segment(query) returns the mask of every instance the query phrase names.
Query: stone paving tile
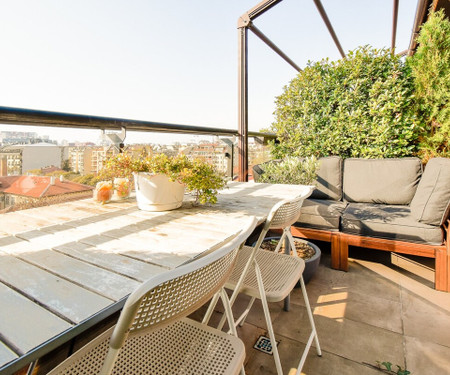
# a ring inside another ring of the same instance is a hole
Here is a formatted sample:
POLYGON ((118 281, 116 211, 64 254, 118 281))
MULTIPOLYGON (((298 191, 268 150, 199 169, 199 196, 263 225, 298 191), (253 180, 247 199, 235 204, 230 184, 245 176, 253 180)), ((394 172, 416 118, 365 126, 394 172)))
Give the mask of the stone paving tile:
MULTIPOLYGON (((329 352, 360 363, 366 362, 373 363, 377 360, 387 361, 403 364, 404 361, 402 339, 402 335, 367 324, 346 319, 341 320, 314 315, 316 326, 319 336, 320 345, 325 350, 329 352)), ((282 335, 294 340, 306 343, 311 331, 306 310, 303 306, 296 305, 292 305, 289 313, 280 314, 274 321, 273 325, 276 334, 282 335)))
MULTIPOLYGON (((401 303, 393 300, 376 297, 369 294, 364 294, 349 290, 343 291, 342 289, 329 286, 311 280, 307 287, 307 291, 310 303, 313 309, 314 314, 342 321, 344 318, 365 323, 399 333, 403 333, 401 317, 401 303)), ((306 306, 300 289, 295 289, 291 294, 291 303, 306 306)))
MULTIPOLYGON (((412 375, 450 374, 450 293, 436 292, 418 278, 411 278, 401 269, 371 260, 351 259, 349 273, 329 269, 329 254, 325 254, 317 273, 306 287, 311 303, 323 353, 322 357, 316 356, 314 344, 309 353, 302 374, 307 375, 376 375, 381 373, 368 365, 375 365, 377 361, 388 361, 408 368, 412 375)), ((309 323, 300 288, 294 290, 291 296, 291 307, 289 312, 283 311, 283 302, 269 304, 274 325, 275 334, 280 342, 279 347, 284 374, 293 375, 310 333, 309 323)), ((246 372, 250 375, 276 374, 273 357, 252 348, 260 334, 267 334, 260 301, 256 301, 243 327, 237 329, 246 346, 246 372)), ((244 309, 249 297, 239 296, 233 309, 236 315, 244 309)), ((218 305, 211 321, 213 326, 219 322, 223 308, 218 305)), ((204 315, 198 312, 199 320, 204 315)))
MULTIPOLYGON (((412 336, 419 339, 423 339, 434 343, 446 346, 450 349, 450 312, 426 300, 419 297, 413 293, 407 291, 403 291, 403 311, 402 316, 404 327, 405 336, 412 336)), ((449 294, 441 296, 444 298, 449 294)), ((448 371, 450 372, 450 367, 448 371)))
MULTIPOLYGON (((322 350, 322 357, 318 356, 315 348, 311 348, 301 373, 303 375, 354 375, 358 374, 371 375, 379 375, 378 371, 358 363, 322 350)), ((303 343, 280 336, 280 342, 278 347, 284 374, 289 375, 295 375, 298 364, 305 347, 303 343)), ((252 349, 248 354, 250 358, 245 368, 247 375, 276 375, 276 371, 273 356, 252 349)))
POLYGON ((439 345, 428 341, 406 336, 405 341, 406 358, 407 368, 411 373, 413 375, 445 375, 450 374, 450 347, 439 345))

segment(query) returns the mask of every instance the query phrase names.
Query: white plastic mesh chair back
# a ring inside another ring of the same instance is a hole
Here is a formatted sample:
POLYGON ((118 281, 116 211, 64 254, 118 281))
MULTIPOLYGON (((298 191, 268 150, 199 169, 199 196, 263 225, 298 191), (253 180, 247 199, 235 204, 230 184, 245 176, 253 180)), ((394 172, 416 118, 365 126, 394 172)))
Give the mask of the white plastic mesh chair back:
POLYGON ((159 325, 168 323, 182 317, 186 316, 200 307, 210 299, 220 288, 228 278, 235 260, 235 257, 238 249, 236 248, 223 257, 193 272, 171 280, 159 285, 151 290, 143 296, 133 322, 129 330, 130 334, 137 333, 141 330, 154 328, 159 325))
POLYGON ((270 224, 269 229, 283 229, 289 227, 297 221, 300 215, 300 211, 305 197, 298 197, 298 198, 288 201, 280 206, 276 211, 270 224))

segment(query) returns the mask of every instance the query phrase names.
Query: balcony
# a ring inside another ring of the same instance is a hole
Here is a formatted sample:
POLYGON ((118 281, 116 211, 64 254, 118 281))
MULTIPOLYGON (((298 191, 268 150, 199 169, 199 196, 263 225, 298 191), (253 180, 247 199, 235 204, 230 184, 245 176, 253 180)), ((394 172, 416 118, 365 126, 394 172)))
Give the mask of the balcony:
MULTIPOLYGON (((350 248, 349 273, 331 269, 331 251, 329 243, 317 242, 322 251, 322 259, 318 272, 308 284, 307 289, 324 355, 319 359, 312 350, 303 369, 304 375, 355 374, 377 375, 381 372, 375 368, 378 362, 391 362, 395 370, 397 365, 409 370, 411 375, 446 374, 450 367, 450 294, 433 290, 434 264, 423 258, 402 256, 378 251, 368 252, 358 248, 350 248)), ((232 179, 237 176, 232 166, 239 165, 239 179, 244 182, 248 177, 248 138, 253 137, 263 143, 268 139, 275 139, 273 134, 248 131, 245 76, 247 75, 245 59, 241 60, 240 122, 238 130, 161 123, 94 116, 88 116, 0 107, 0 123, 41 126, 74 127, 78 129, 107 129, 169 133, 206 134, 218 137, 238 138, 239 146, 231 145, 232 154, 239 154, 240 160, 228 166, 232 179)), ((309 334, 305 307, 299 289, 295 289, 291 296, 289 311, 284 311, 282 302, 271 306, 271 312, 285 374, 293 375, 301 352, 306 344, 309 334)), ((267 336, 261 305, 257 303, 244 324, 238 331, 246 346, 246 374, 253 375, 276 374, 272 356, 261 352, 253 347, 259 336, 267 336)), ((118 317, 117 313, 45 355, 33 366, 20 370, 15 374, 44 374, 84 344, 92 337, 115 323, 118 317)), ((234 307, 236 311, 242 311, 248 300, 241 296, 234 307)), ((213 324, 219 321, 224 310, 218 305, 213 316, 213 324)), ((270 41, 254 26, 251 31, 270 46, 270 41)), ((207 308, 203 307, 191 316, 200 320, 207 308)), ((246 43, 242 34, 240 43, 246 43)), ((119 221, 119 227, 128 225, 119 221)))

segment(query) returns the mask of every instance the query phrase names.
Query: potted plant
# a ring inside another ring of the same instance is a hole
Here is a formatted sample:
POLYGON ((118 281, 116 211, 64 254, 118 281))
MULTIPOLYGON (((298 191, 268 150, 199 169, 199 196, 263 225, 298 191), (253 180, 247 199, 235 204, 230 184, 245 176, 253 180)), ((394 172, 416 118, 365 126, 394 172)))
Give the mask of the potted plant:
POLYGON ((317 177, 317 171, 319 164, 318 160, 313 156, 304 158, 291 156, 283 159, 270 161, 259 165, 260 173, 258 178, 258 182, 272 183, 291 184, 311 185, 317 177))
POLYGON ((134 179, 138 207, 143 210, 154 211, 162 211, 175 209, 181 206, 185 189, 194 194, 196 203, 204 204, 217 202, 217 191, 225 186, 225 178, 218 173, 212 165, 199 159, 191 160, 186 155, 170 156, 163 154, 158 154, 147 156, 135 156, 130 153, 121 153, 106 160, 101 175, 111 179, 115 177, 134 179))
MULTIPOLYGON (((260 174, 257 182, 310 185, 312 185, 317 176, 317 171, 319 164, 317 158, 313 157, 302 158, 298 157, 286 157, 285 159, 272 161, 259 165, 260 174)), ((305 264, 305 269, 303 275, 306 284, 316 271, 320 262, 321 252, 319 248, 314 244, 299 238, 294 237, 294 241, 298 257, 304 258, 305 264)), ((269 237, 265 238, 261 246, 262 249, 274 251, 277 247, 279 241, 281 237, 269 237)), ((284 253, 284 242, 279 251, 284 253)))
MULTIPOLYGON (((319 265, 321 256, 321 252, 318 246, 310 242, 300 238, 294 237, 294 241, 297 254, 300 257, 305 261, 305 269, 303 273, 303 276, 305 284, 308 283, 316 271, 319 265)), ((275 251, 276 248, 280 239, 280 236, 273 236, 265 238, 261 245, 261 249, 271 251, 275 251)), ((285 247, 284 242, 279 250, 281 253, 285 253, 285 247)), ((292 249, 291 249, 290 253, 293 254, 292 249)), ((301 285, 297 284, 296 286, 298 287, 301 285)))

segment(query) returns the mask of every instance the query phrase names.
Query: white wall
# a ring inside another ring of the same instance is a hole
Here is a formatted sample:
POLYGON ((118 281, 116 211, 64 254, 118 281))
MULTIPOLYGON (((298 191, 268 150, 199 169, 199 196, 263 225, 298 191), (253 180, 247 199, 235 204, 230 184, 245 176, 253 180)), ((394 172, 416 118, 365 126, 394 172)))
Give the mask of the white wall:
POLYGON ((41 145, 27 145, 23 146, 22 161, 22 174, 25 174, 28 170, 41 168, 53 165, 59 167, 61 167, 62 162, 61 157, 62 155, 60 147, 55 145, 41 145))

